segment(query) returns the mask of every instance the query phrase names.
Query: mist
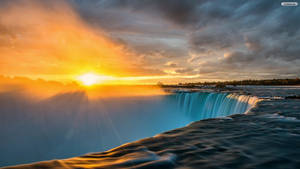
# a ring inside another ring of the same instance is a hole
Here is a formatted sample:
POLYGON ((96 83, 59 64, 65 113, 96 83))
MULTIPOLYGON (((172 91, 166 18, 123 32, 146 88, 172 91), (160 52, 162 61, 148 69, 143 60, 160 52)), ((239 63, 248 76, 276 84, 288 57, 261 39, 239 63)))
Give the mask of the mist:
POLYGON ((64 158, 81 155, 85 153, 103 151, 120 145, 124 143, 147 137, 175 128, 184 126, 188 120, 182 117, 176 107, 176 99, 164 99, 170 96, 158 96, 110 97, 98 99, 88 99, 88 96, 83 92, 62 93, 45 99, 37 100, 16 92, 1 92, 0 97, 1 116, 0 123, 0 135, 1 139, 0 144, 0 155, 1 161, 0 166, 11 165, 58 158, 64 158))

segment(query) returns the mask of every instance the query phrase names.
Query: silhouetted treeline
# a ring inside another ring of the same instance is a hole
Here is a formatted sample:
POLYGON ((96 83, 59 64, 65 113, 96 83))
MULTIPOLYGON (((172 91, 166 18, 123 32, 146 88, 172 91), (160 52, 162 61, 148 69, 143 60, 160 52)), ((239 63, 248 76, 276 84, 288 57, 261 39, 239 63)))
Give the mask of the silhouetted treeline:
MULTIPOLYGON (((174 86, 190 87, 195 87, 200 85, 202 86, 211 85, 215 85, 219 87, 224 87, 228 85, 234 85, 232 86, 243 85, 300 85, 300 79, 298 78, 294 78, 296 79, 276 79, 258 80, 254 80, 248 79, 250 80, 232 81, 226 81, 222 82, 218 81, 214 82, 204 82, 186 83, 178 83, 177 85, 174 86)), ((173 86, 175 85, 162 85, 165 86, 173 86)))

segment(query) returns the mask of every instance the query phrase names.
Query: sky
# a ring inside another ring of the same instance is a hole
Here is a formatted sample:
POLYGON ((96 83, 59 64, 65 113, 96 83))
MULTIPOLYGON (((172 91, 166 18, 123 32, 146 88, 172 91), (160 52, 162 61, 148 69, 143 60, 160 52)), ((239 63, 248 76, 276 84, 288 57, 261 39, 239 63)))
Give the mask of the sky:
POLYGON ((107 77, 109 83, 155 83, 159 81, 164 83, 193 82, 253 79, 288 78, 300 77, 300 7, 287 7, 281 6, 281 1, 275 0, 239 0, 216 1, 204 0, 103 0, 55 0, 51 1, 31 0, 0 0, 0 74, 6 76, 23 76, 31 78, 40 78, 48 80, 75 80, 77 76, 87 73, 92 73, 107 77))

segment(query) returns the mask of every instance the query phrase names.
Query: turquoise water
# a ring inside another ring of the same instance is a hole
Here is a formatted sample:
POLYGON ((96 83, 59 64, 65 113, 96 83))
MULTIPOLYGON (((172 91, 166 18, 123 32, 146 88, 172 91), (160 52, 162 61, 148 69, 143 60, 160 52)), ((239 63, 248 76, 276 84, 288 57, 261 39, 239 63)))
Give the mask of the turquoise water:
POLYGON ((250 109, 250 108, 254 106, 258 100, 258 98, 253 96, 249 96, 241 95, 226 93, 202 92, 192 92, 194 93, 186 92, 180 92, 175 94, 176 100, 178 101, 179 109, 187 116, 192 120, 190 121, 196 121, 204 119, 219 117, 223 117, 234 114, 238 114, 247 113, 250 109))

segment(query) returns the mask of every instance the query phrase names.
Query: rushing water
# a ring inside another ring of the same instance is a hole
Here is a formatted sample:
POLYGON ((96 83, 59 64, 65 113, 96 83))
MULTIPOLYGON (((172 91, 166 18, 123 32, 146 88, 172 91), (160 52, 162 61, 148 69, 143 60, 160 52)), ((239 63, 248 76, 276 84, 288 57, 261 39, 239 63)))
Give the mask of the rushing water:
POLYGON ((228 115, 245 113, 250 110, 250 108, 254 106, 258 99, 257 97, 250 96, 240 95, 225 93, 201 92, 195 92, 193 93, 187 92, 176 93, 176 99, 178 100, 178 104, 181 111, 193 121, 211 118, 228 116, 228 115))
POLYGON ((185 126, 191 122, 203 119, 227 116, 233 114, 239 114, 247 112, 256 102, 257 98, 255 97, 225 93, 207 93, 209 92, 197 93, 181 92, 163 96, 132 97, 124 98, 109 98, 97 100, 88 100, 84 93, 73 93, 63 94, 41 101, 31 101, 25 98, 7 93, 0 94, 0 109, 1 113, 0 126, 0 134, 1 138, 0 145, 0 166, 12 165, 57 158, 64 158, 81 155, 90 152, 104 151, 122 144, 128 142, 155 135, 165 131, 185 126))

